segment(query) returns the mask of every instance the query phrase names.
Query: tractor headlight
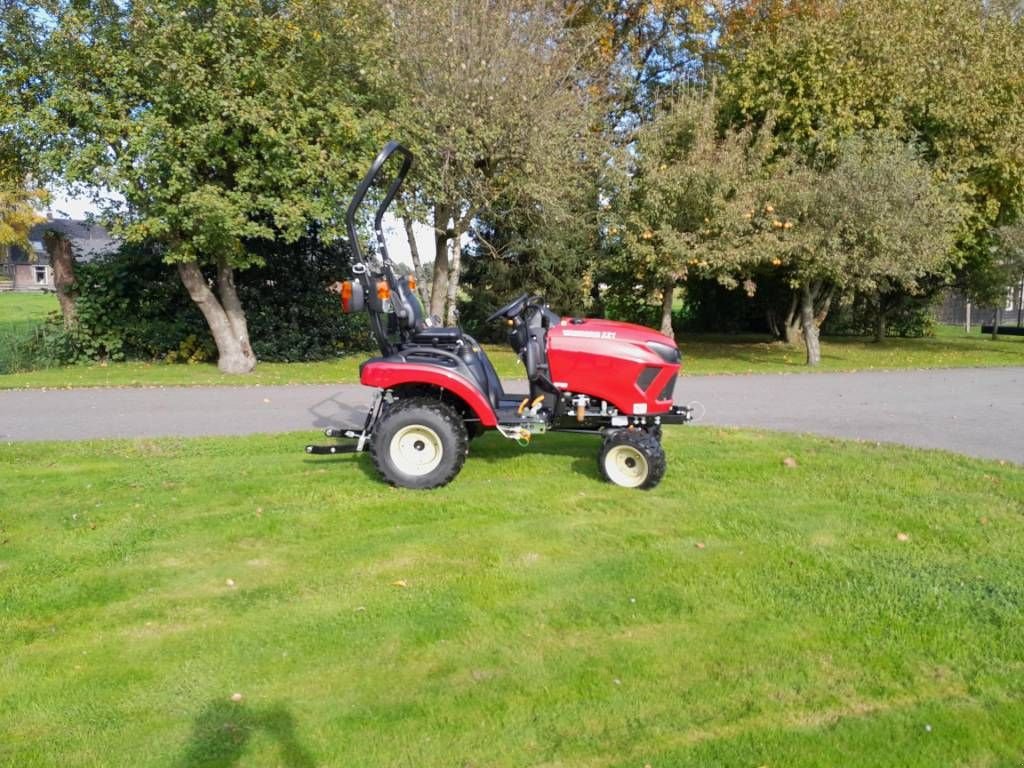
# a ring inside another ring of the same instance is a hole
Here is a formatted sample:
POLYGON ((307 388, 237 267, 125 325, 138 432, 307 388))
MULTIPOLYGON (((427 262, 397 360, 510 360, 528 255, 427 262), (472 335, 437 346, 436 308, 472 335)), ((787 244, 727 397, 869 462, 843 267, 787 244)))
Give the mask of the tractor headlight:
POLYGON ((661 359, 670 364, 679 364, 681 360, 681 355, 677 347, 657 342, 647 342, 646 345, 649 349, 657 354, 661 359))

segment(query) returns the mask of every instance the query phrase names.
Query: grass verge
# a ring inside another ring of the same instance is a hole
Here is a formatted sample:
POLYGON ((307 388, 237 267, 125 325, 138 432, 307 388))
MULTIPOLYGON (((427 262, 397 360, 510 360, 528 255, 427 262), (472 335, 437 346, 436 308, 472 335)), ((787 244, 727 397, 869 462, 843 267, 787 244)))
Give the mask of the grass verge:
MULTIPOLYGON (((944 334, 934 338, 914 339, 890 339, 880 344, 853 338, 826 338, 821 367, 809 370, 803 363, 802 350, 756 337, 682 337, 679 342, 684 355, 683 375, 770 373, 796 373, 969 367, 1024 366, 1024 337, 1008 337, 993 341, 980 335, 944 334)), ((30 388, 257 385, 345 383, 357 382, 359 364, 373 353, 365 353, 328 361, 309 363, 260 363, 254 372, 245 376, 222 375, 213 364, 192 365, 133 362, 60 367, 0 376, 0 389, 30 388)), ((525 371, 509 348, 485 344, 488 355, 502 378, 522 379, 525 371)))
POLYGON ((4 477, 0 495, 0 764, 83 766, 504 766, 1017 765, 1024 742, 1024 469, 934 452, 712 428, 670 428, 665 435, 670 471, 660 487, 649 493, 622 490, 598 481, 592 438, 549 435, 523 450, 491 434, 474 443, 464 471, 451 486, 429 494, 390 489, 375 479, 367 456, 310 459, 300 452, 307 434, 229 439, 122 441, 0 446, 4 477))
POLYGON ((827 337, 823 339, 821 365, 813 369, 807 368, 804 347, 789 346, 757 336, 727 336, 705 335, 680 337, 679 343, 684 355, 685 373, 698 374, 795 373, 971 367, 1024 366, 1024 337, 1001 337, 994 341, 976 330, 970 336, 958 328, 938 326, 935 336, 922 338, 888 338, 880 343, 860 337, 827 337))
MULTIPOLYGON (((767 373, 790 373, 1024 365, 1024 337, 1004 337, 994 341, 978 332, 968 335, 956 328, 940 327, 935 337, 916 339, 891 338, 879 344, 860 338, 830 337, 823 340, 821 365, 814 370, 806 367, 802 348, 786 346, 762 336, 682 336, 679 341, 684 357, 683 375, 767 373)), ((358 365, 373 353, 364 353, 327 361, 308 363, 260 363, 254 372, 245 376, 222 375, 213 363, 195 365, 134 362, 65 366, 0 375, 0 389, 31 388, 183 386, 317 384, 358 382, 358 365)), ((4 294, 0 296, 0 371, 10 369, 17 342, 32 330, 46 314, 57 309, 56 297, 48 294, 4 294)), ((524 369, 508 346, 484 345, 501 378, 524 379, 524 369)))

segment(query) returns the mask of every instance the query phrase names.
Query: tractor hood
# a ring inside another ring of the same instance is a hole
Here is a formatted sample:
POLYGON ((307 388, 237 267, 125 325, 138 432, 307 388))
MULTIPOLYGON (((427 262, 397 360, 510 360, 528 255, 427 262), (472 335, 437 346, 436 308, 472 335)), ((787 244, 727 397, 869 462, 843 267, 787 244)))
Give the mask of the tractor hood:
POLYGON ((675 381, 680 365, 681 356, 674 339, 646 327, 628 323, 598 319, 564 319, 547 332, 547 353, 552 383, 559 390, 588 396, 606 402, 625 414, 650 415, 670 412, 675 381))
MULTIPOLYGON (((603 319, 577 319, 562 319, 557 326, 551 329, 549 337, 557 336, 567 339, 590 340, 600 342, 617 342, 627 347, 635 345, 644 352, 654 351, 664 358, 666 362, 679 362, 679 354, 675 340, 655 330, 636 324, 603 319), (658 351, 658 347, 669 348, 658 351), (674 350, 674 356, 667 351, 674 350), (652 350, 651 343, 657 345, 652 350)), ((623 348, 617 345, 617 351, 621 354, 623 348)))

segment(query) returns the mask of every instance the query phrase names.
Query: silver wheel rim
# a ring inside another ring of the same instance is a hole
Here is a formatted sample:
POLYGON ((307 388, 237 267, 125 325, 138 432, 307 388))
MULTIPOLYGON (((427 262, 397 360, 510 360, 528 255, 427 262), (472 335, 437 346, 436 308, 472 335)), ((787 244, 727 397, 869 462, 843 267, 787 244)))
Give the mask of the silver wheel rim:
POLYGON ((422 476, 428 474, 438 467, 443 457, 443 447, 441 439, 435 431, 423 425, 409 425, 399 430, 392 438, 389 445, 389 455, 394 466, 404 474, 412 476, 422 476))
POLYGON ((649 464, 643 453, 631 445, 618 445, 611 448, 605 455, 604 466, 607 476, 614 484, 625 487, 637 487, 643 484, 649 474, 649 464))

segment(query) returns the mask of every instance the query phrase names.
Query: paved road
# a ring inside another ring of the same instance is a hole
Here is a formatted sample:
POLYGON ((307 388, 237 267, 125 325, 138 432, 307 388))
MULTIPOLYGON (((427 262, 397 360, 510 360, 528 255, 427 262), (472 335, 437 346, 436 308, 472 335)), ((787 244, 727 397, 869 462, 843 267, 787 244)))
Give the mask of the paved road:
MULTIPOLYGON (((700 402, 704 423, 753 427, 941 448, 975 456, 1004 459, 1024 464, 1024 367, 922 371, 687 377, 678 381, 676 402, 700 402)), ((311 429, 361 423, 361 412, 373 392, 357 385, 159 388, 0 391, 0 441, 83 439, 87 438, 224 435, 311 429)))

